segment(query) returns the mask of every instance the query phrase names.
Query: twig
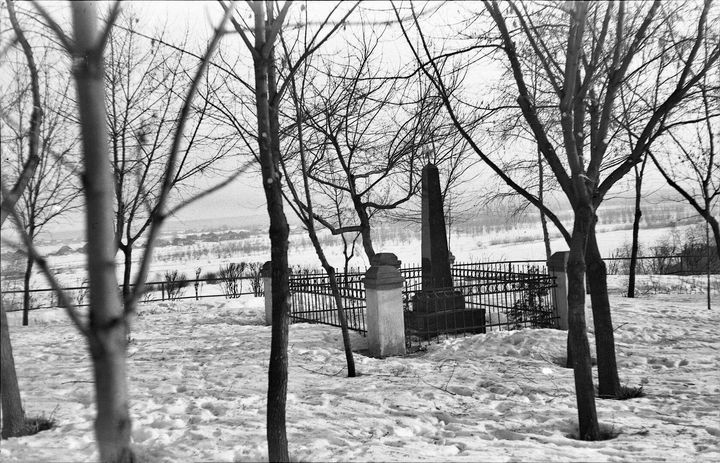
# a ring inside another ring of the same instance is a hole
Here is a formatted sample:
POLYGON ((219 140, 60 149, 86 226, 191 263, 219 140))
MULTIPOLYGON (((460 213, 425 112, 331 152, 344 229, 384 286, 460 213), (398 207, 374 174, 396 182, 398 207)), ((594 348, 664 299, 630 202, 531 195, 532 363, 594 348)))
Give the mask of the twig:
POLYGON ((0 59, 4 58, 5 56, 12 47, 17 43, 18 43, 18 37, 16 36, 9 40, 8 43, 1 49, 0 50, 0 59))
POLYGON ((339 375, 344 369, 345 371, 345 367, 341 368, 340 370, 333 374, 326 373, 318 370, 315 370, 307 368, 301 365, 297 366, 309 372, 310 372, 326 376, 330 376, 333 377, 339 375))
POLYGON ((450 391, 445 388, 447 385, 447 383, 445 387, 440 387, 432 384, 426 381, 422 378, 418 376, 419 379, 425 384, 432 387, 449 394, 455 396, 459 395, 458 394, 450 391))
POLYGON ((626 325, 630 324, 628 323, 623 323, 619 325, 614 328, 613 331, 614 332, 626 325))

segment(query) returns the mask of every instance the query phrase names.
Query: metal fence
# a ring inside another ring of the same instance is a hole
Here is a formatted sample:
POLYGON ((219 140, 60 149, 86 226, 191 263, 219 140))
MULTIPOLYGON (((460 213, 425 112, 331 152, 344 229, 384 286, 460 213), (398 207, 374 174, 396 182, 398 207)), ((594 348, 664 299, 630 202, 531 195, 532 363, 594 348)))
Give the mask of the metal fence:
MULTIPOLYGON (((290 317, 292 322, 319 323, 334 326, 341 326, 336 305, 328 275, 324 273, 314 273, 303 272, 291 274, 289 278, 289 288, 291 295, 291 310, 290 317)), ((347 321, 348 329, 366 334, 365 314, 366 310, 366 298, 364 282, 364 272, 355 272, 345 274, 337 273, 336 278, 344 311, 347 321)))
POLYGON ((547 274, 545 267, 535 265, 500 262, 455 264, 450 268, 454 286, 429 292, 421 291, 422 272, 420 267, 401 269, 405 280, 403 295, 406 325, 406 342, 411 349, 420 347, 431 339, 439 340, 445 337, 454 337, 497 330, 511 330, 523 328, 548 328, 557 326, 558 318, 555 302, 555 278, 547 274))
MULTIPOLYGON (((262 279, 251 275, 231 279, 213 278, 186 279, 171 281, 153 281, 145 283, 145 290, 140 299, 142 303, 172 300, 179 300, 223 297, 228 298, 235 298, 245 295, 259 297, 263 296, 263 286, 262 279)), ((30 289, 32 307, 28 310, 36 310, 57 307, 55 290, 48 288, 30 289)), ((85 307, 89 305, 89 287, 85 285, 60 288, 70 296, 70 300, 78 307, 85 307)), ((8 312, 18 311, 22 310, 21 304, 14 300, 22 297, 24 290, 20 289, 2 290, 2 296, 8 303, 8 312)), ((122 292, 121 285, 117 291, 122 292)))
MULTIPOLYGON (((453 288, 422 293, 422 269, 418 267, 404 268, 400 270, 405 279, 402 292, 409 345, 441 336, 454 336, 495 330, 553 326, 557 318, 554 303, 554 280, 539 266, 514 262, 456 264, 452 266, 453 288)), ((252 276, 244 276, 232 281, 222 281, 217 278, 148 282, 142 302, 220 297, 231 298, 246 295, 263 296, 262 280, 252 276)), ((326 324, 340 327, 340 322, 328 275, 324 273, 296 272, 289 275, 289 287, 291 295, 291 321, 326 324)), ((366 296, 363 271, 337 273, 336 277, 349 329, 366 334, 366 296)), ((87 306, 88 286, 64 288, 79 307, 87 306)), ((31 310, 56 307, 52 289, 32 289, 33 294, 44 293, 43 304, 35 305, 31 310)), ((22 290, 3 291, 3 297, 22 295, 22 290)), ((21 310, 20 304, 10 304, 10 311, 21 310)))
MULTIPOLYGON (((673 255, 641 256, 637 257, 636 274, 671 275, 700 275, 708 273, 708 257, 705 253, 701 255, 673 255)), ((614 256, 603 259, 606 262, 608 274, 623 275, 629 274, 630 262, 631 258, 622 256, 614 256)), ((709 264, 709 274, 720 274, 720 261, 716 252, 710 253, 709 264)))

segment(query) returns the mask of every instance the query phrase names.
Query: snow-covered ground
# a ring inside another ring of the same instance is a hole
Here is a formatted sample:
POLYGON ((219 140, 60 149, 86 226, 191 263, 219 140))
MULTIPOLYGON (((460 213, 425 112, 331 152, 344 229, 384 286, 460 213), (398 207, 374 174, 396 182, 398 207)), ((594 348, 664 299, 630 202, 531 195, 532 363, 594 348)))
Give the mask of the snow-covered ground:
MULTIPOLYGON (((567 333, 555 330, 526 330, 475 335, 431 345, 428 350, 400 358, 374 359, 363 354, 365 338, 352 336, 359 377, 346 379, 339 328, 295 323, 290 330, 290 376, 287 419, 291 457, 303 461, 720 461, 720 340, 716 334, 720 321, 720 304, 707 311, 704 294, 650 294, 636 300, 611 295, 621 378, 624 384, 644 387, 647 397, 625 401, 597 400, 598 416, 603 427, 619 434, 615 439, 599 442, 581 442, 570 437, 578 426, 571 370, 560 367, 556 360, 564 355, 567 333)), ((262 299, 249 299, 145 304, 134 323, 129 351, 129 367, 134 446, 142 461, 165 462, 266 460, 265 407, 270 331, 263 323, 262 299)), ((93 437, 94 404, 90 362, 82 339, 60 311, 36 311, 30 327, 20 327, 11 319, 11 333, 25 409, 29 415, 52 414, 58 426, 38 435, 0 441, 1 461, 96 461, 98 456, 93 437)))

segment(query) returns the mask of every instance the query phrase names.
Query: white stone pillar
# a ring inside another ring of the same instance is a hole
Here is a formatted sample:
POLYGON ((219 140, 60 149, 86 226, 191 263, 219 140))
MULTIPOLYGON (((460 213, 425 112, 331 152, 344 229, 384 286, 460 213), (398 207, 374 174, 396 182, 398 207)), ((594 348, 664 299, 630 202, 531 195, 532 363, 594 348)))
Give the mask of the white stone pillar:
POLYGON ((272 325, 272 261, 268 261, 263 264, 261 271, 261 275, 263 279, 264 296, 265 314, 265 321, 268 326, 272 325))
POLYGON ((396 256, 390 253, 377 253, 372 261, 372 265, 365 274, 366 301, 367 305, 366 320, 367 333, 370 355, 376 357, 396 356, 405 354, 405 335, 404 316, 402 298, 402 288, 404 280, 399 271, 399 262, 396 256))
POLYGON ((567 251, 553 253, 547 264, 550 275, 555 277, 557 287, 555 289, 555 302, 559 318, 556 327, 562 330, 568 330, 568 302, 567 263, 569 256, 569 251, 567 251))

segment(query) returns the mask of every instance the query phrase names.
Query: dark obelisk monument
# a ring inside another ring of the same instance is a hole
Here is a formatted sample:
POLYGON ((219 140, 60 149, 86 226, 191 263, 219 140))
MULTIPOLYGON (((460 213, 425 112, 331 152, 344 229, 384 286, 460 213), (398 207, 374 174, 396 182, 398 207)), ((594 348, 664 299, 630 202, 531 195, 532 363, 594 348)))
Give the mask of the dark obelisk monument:
POLYGON ((438 168, 432 164, 427 164, 422 171, 422 276, 423 290, 428 290, 444 288, 451 288, 453 285, 451 276, 449 255, 444 214, 442 200, 442 195, 438 168))
POLYGON ((442 197, 438 168, 432 164, 427 164, 422 170, 422 291, 417 292, 413 298, 413 310, 406 315, 406 325, 422 338, 430 338, 442 333, 453 333, 469 331, 484 332, 484 310, 466 310, 463 294, 453 288, 450 257, 448 247, 442 197))

